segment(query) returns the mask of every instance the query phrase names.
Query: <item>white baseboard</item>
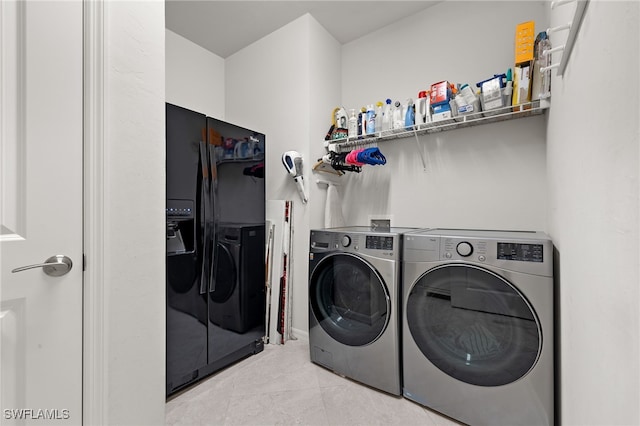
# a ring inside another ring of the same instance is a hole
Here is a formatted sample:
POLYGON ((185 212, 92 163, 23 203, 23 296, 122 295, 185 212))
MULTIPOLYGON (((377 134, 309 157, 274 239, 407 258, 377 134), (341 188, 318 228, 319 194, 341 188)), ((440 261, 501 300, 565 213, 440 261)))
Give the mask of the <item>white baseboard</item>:
POLYGON ((301 340, 307 342, 308 342, 309 338, 309 336, 308 332, 309 331, 292 328, 291 333, 297 340, 301 340))

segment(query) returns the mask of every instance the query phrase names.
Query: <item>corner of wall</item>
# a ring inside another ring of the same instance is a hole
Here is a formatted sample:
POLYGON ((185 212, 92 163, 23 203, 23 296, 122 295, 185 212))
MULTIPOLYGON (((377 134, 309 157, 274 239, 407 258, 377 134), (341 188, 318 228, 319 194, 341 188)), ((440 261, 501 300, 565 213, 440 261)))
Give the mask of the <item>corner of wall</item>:
POLYGON ((166 93, 166 102, 199 112, 218 119, 224 119, 225 111, 225 63, 224 59, 201 47, 180 35, 165 28, 166 50, 166 57, 165 61, 166 75, 165 87, 166 93))

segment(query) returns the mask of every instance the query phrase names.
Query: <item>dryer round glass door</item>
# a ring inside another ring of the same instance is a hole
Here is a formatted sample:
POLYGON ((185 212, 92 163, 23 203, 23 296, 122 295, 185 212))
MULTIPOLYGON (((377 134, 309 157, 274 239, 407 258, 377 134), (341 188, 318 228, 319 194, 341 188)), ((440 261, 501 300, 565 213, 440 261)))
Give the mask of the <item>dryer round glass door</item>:
POLYGON ((427 271, 414 284, 407 299, 406 310, 406 319, 412 338, 427 359, 446 374, 466 383, 482 386, 498 386, 514 382, 529 372, 536 363, 541 349, 542 337, 539 321, 528 301, 514 286, 502 277, 490 271, 470 265, 448 264, 427 271))
POLYGON ((375 342, 385 329, 391 315, 390 297, 386 286, 380 275, 371 264, 356 256, 344 253, 331 255, 324 258, 317 264, 310 277, 309 298, 312 311, 322 329, 335 340, 348 346, 362 346, 375 342))

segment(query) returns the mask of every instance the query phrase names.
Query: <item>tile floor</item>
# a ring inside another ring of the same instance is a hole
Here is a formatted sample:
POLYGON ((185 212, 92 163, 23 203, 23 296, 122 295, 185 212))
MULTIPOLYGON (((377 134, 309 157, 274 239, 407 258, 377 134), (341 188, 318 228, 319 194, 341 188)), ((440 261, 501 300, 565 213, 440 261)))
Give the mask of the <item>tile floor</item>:
POLYGON ((441 425, 454 426, 458 423, 400 397, 396 397, 375 390, 339 376, 310 362, 308 342, 302 339, 288 342, 284 346, 266 345, 262 353, 250 357, 216 374, 170 399, 166 405, 166 426, 191 425, 423 425, 428 426, 441 425))

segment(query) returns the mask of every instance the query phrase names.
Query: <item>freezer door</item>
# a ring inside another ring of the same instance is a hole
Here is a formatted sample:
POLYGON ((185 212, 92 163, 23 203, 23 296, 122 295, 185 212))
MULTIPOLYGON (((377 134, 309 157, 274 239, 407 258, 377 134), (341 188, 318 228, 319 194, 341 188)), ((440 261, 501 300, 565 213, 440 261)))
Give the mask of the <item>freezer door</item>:
POLYGON ((167 247, 166 270, 166 393, 170 394, 198 378, 200 368, 207 365, 207 302, 206 287, 209 281, 202 274, 203 267, 211 262, 205 262, 203 246, 205 227, 205 214, 203 194, 203 174, 207 169, 201 164, 200 153, 206 122, 206 116, 167 103, 166 108, 166 133, 167 247))

